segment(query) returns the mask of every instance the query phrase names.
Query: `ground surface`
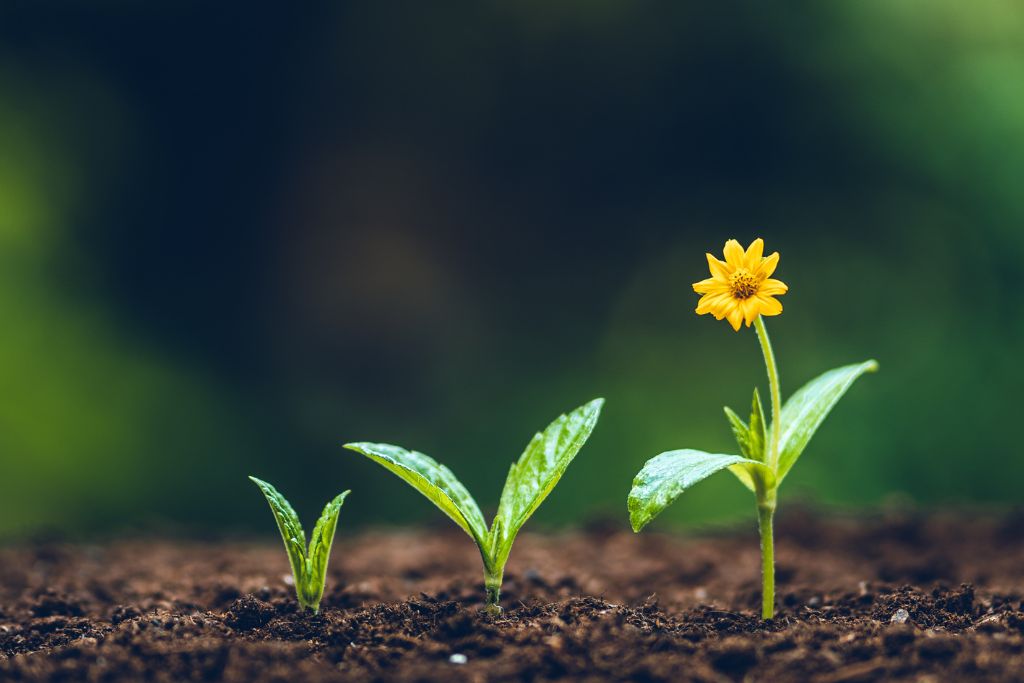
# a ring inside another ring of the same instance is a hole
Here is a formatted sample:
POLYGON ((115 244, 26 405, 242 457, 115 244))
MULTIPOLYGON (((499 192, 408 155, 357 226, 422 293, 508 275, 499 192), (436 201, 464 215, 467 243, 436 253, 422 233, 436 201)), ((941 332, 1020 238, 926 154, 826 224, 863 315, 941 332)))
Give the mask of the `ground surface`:
POLYGON ((1024 680, 1024 517, 960 521, 906 516, 824 521, 804 511, 782 519, 777 533, 779 615, 766 625, 755 618, 759 599, 757 538, 745 533, 685 537, 595 529, 579 535, 523 535, 514 548, 503 593, 504 614, 496 620, 481 614, 482 581, 479 558, 468 537, 434 529, 338 538, 322 611, 318 617, 297 613, 284 553, 278 544, 228 546, 196 543, 124 542, 98 546, 40 545, 0 549, 0 680, 174 681, 469 680, 629 679, 643 681, 723 681, 1024 680))

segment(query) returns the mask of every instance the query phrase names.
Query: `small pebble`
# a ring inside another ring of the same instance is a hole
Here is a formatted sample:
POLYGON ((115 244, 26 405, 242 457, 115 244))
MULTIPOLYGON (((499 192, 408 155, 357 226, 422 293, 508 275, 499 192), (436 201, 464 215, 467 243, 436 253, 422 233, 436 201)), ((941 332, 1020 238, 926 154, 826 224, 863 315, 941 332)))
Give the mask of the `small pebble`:
POLYGON ((910 616, 906 609, 900 608, 892 615, 890 619, 890 623, 903 624, 908 621, 910 616))
POLYGON ((459 653, 454 653, 449 658, 449 662, 453 664, 460 665, 466 664, 469 661, 466 655, 459 653))
POLYGON ((289 586, 294 586, 294 578, 292 574, 285 574, 282 578, 284 583, 289 586))
POLYGON ((707 592, 705 588, 699 587, 694 590, 694 597, 698 600, 702 601, 707 599, 707 592))

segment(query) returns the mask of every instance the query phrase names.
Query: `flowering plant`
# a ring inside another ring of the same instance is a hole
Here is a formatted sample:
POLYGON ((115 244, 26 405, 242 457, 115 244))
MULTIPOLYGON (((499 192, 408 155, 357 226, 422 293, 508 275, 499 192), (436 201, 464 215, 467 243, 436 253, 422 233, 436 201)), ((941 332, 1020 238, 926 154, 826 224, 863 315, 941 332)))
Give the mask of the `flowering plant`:
POLYGON ((744 325, 755 327, 766 366, 770 390, 772 422, 767 424, 758 391, 754 389, 749 422, 745 422, 727 406, 724 410, 738 444, 740 455, 709 453, 692 449, 675 450, 662 453, 649 460, 635 478, 628 500, 631 525, 637 533, 690 486, 722 469, 728 469, 754 494, 758 513, 762 558, 762 617, 769 620, 774 614, 774 557, 773 524, 778 488, 826 416, 855 380, 863 374, 877 370, 877 361, 871 360, 837 368, 824 373, 801 388, 782 406, 778 369, 763 317, 781 314, 783 305, 774 297, 787 293, 788 285, 772 277, 779 260, 779 252, 763 257, 763 239, 757 238, 745 251, 735 239, 725 242, 723 262, 708 252, 707 259, 711 277, 693 284, 694 291, 703 295, 696 308, 696 314, 711 314, 718 320, 726 319, 736 332, 744 325))

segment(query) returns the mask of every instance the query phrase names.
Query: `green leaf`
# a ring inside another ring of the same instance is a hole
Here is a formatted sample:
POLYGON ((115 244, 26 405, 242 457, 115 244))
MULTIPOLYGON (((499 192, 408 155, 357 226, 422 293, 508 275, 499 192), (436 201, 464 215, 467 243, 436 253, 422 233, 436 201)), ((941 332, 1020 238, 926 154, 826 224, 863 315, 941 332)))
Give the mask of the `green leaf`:
MULTIPOLYGON (((767 456, 765 449, 767 442, 764 415, 758 391, 755 387, 753 394, 750 423, 749 427, 734 411, 727 407, 723 408, 743 456, 759 462, 766 462, 767 456)), ((729 466, 730 472, 734 474, 744 486, 752 492, 756 492, 755 473, 744 465, 740 464, 729 466)))
POLYGON ((716 472, 733 465, 743 464, 753 468, 767 478, 772 476, 769 468, 764 464, 738 455, 714 454, 692 449, 683 449, 662 453, 649 460, 635 478, 628 500, 631 525, 637 533, 670 504, 686 489, 716 472))
POLYGON ((724 406, 724 411, 740 450, 744 457, 757 460, 760 459, 755 452, 752 451, 751 437, 749 427, 730 407, 724 406))
POLYGON ((336 529, 338 517, 343 501, 351 491, 344 491, 327 504, 315 526, 308 550, 306 545, 304 532, 297 516, 290 504, 272 485, 255 477, 248 477, 260 488, 269 503, 282 536, 291 566, 297 598, 302 607, 317 612, 323 594, 330 551, 336 529))
POLYGON ((766 447, 768 442, 767 437, 767 426, 762 405, 756 386, 753 391, 749 429, 751 454, 747 457, 763 462, 767 462, 767 456, 766 447))
POLYGON ((401 478, 432 502, 471 536, 483 552, 488 546, 488 533, 487 526, 476 502, 463 485, 448 468, 422 453, 387 444, 362 442, 345 444, 345 448, 362 454, 381 465, 401 478))
POLYGON ((804 386, 787 400, 781 411, 782 430, 780 436, 778 472, 778 480, 781 482, 803 451, 810 439, 833 407, 857 378, 866 372, 875 372, 878 368, 878 363, 872 359, 861 363, 837 368, 824 373, 804 386))
MULTIPOLYGON (((341 506, 350 491, 345 491, 326 504, 312 532, 305 563, 306 569, 302 582, 299 600, 303 606, 316 611, 323 596, 329 559, 341 506)), ((296 577, 297 591, 299 588, 299 577, 296 577)))
POLYGON ((272 485, 253 476, 248 477, 260 488, 271 508, 284 543, 297 587, 305 571, 305 564, 306 542, 304 532, 298 517, 291 505, 272 485))
POLYGON ((592 432, 599 418, 604 399, 598 398, 554 420, 543 432, 537 433, 529 443, 517 462, 512 465, 506 480, 490 535, 490 558, 497 567, 503 567, 518 531, 549 494, 592 432))

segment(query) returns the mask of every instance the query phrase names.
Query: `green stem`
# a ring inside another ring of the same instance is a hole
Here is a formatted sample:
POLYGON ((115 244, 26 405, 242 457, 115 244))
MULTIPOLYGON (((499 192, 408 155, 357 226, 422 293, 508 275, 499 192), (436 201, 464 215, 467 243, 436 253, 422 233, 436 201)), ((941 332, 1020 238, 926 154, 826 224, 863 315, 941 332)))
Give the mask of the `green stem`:
POLYGON ((774 592, 775 588, 774 569, 773 519, 775 508, 774 492, 771 492, 770 500, 758 498, 758 514, 762 561, 762 617, 765 621, 774 617, 774 592))
POLYGON ((500 599, 500 594, 503 577, 503 568, 495 570, 485 567, 485 582, 486 598, 485 611, 493 616, 497 616, 501 614, 500 599))
MULTIPOLYGON (((774 617, 774 554, 773 519, 776 507, 776 491, 774 487, 767 491, 759 485, 756 490, 762 561, 762 618, 766 620, 774 617)), ((781 426, 781 393, 778 371, 771 343, 761 315, 755 319, 755 327, 763 354, 769 380, 772 409, 772 421, 768 459, 768 465, 773 473, 778 473, 781 426)))
POLYGON ((781 397, 779 376, 771 344, 762 316, 759 315, 755 320, 755 326, 763 354, 769 379, 772 409, 772 418, 771 439, 768 464, 773 472, 777 472, 779 455, 779 444, 781 428, 780 422, 781 410, 781 397))

